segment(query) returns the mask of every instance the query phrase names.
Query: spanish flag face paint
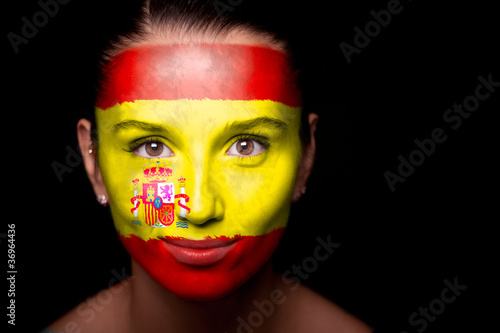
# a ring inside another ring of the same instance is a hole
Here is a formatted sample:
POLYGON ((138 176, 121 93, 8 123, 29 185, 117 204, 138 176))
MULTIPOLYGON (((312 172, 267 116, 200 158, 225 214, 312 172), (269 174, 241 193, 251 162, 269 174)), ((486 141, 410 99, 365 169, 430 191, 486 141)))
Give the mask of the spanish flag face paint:
POLYGON ((98 137, 98 160, 108 194, 112 216, 122 242, 130 254, 156 282, 179 297, 192 300, 212 300, 221 298, 237 289, 261 268, 274 251, 286 227, 295 179, 301 156, 300 127, 300 98, 286 57, 280 52, 263 47, 223 44, 177 44, 165 46, 147 46, 128 50, 114 57, 107 69, 107 77, 96 106, 98 137))

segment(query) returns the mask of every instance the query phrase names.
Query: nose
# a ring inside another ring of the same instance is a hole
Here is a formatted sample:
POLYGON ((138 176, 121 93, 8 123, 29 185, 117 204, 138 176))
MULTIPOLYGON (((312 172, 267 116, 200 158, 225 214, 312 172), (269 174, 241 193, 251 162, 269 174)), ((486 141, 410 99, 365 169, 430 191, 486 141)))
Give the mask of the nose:
POLYGON ((191 224, 198 225, 220 221, 223 219, 224 213, 224 208, 221 199, 220 192, 221 186, 211 174, 209 165, 200 165, 196 168, 196 172, 190 173, 192 176, 189 186, 186 186, 186 193, 189 197, 189 201, 187 205, 190 209, 189 213, 185 214, 185 217, 179 215, 179 219, 190 222, 191 224))

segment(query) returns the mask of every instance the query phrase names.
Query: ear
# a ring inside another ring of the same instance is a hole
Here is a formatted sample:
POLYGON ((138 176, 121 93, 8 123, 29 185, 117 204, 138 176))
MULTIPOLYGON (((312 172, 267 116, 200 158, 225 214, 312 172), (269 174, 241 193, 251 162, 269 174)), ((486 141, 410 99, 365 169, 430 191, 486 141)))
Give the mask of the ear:
POLYGON ((100 203, 104 205, 108 199, 109 199, 97 161, 97 151, 92 141, 91 134, 92 126, 90 121, 86 119, 80 119, 77 124, 77 136, 81 153, 86 171, 95 193, 96 197, 105 196, 105 201, 100 203))
POLYGON ((294 193, 292 199, 292 203, 296 202, 300 199, 301 195, 305 193, 307 181, 312 171, 314 163, 316 150, 315 133, 317 125, 318 119, 318 115, 314 113, 310 113, 308 116, 309 130, 309 141, 303 144, 303 149, 302 156, 296 180, 294 189, 294 193))

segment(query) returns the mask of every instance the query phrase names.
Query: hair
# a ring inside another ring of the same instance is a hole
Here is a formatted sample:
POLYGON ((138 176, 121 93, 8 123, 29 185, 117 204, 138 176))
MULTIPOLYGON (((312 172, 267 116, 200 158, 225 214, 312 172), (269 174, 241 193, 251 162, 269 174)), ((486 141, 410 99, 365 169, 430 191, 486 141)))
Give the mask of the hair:
MULTIPOLYGON (((108 38, 98 53, 97 66, 96 96, 98 95, 107 79, 107 70, 109 61, 117 54, 131 46, 147 43, 161 44, 162 42, 169 43, 187 36, 193 39, 200 38, 205 40, 222 41, 232 32, 243 32, 259 38, 259 44, 282 51, 288 58, 293 70, 299 73, 299 87, 301 87, 300 72, 300 66, 295 55, 291 34, 287 27, 287 22, 278 20, 269 6, 262 3, 258 6, 253 2, 253 8, 244 5, 251 2, 236 2, 235 8, 217 1, 195 0, 142 0, 138 12, 138 16, 132 18, 128 26, 108 38), (268 9, 268 15, 263 15, 262 8, 268 9)), ((307 142, 309 129, 307 117, 307 112, 302 110, 300 136, 302 142, 307 142)), ((95 115, 93 111, 89 119, 95 127, 95 115)), ((94 129, 93 133, 98 133, 94 129)))

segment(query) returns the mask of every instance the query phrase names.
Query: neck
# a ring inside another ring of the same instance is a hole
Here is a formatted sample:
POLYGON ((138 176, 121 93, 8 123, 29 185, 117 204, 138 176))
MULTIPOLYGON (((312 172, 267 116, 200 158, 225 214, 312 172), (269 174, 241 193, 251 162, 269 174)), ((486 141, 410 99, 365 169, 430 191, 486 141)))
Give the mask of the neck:
MULTIPOLYGON (((236 332, 238 324, 238 317, 246 318, 247 314, 253 310, 255 300, 259 301, 268 298, 271 291, 276 288, 275 276, 269 260, 260 271, 235 292, 221 299, 208 302, 200 302, 184 300, 179 298, 163 288, 153 280, 149 276, 138 263, 132 260, 132 272, 135 277, 131 282, 131 322, 130 327, 133 332, 174 332, 178 333, 201 332, 236 332)), ((272 317, 266 319, 261 328, 272 325, 272 317)))

